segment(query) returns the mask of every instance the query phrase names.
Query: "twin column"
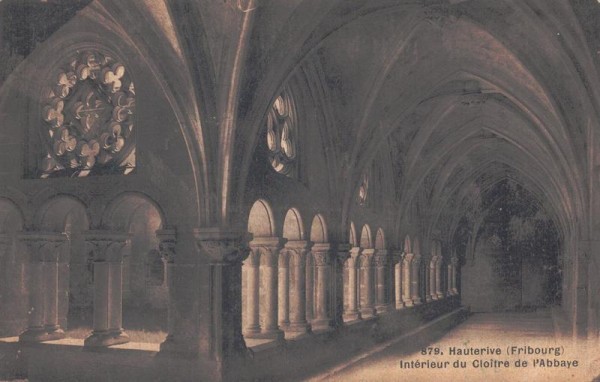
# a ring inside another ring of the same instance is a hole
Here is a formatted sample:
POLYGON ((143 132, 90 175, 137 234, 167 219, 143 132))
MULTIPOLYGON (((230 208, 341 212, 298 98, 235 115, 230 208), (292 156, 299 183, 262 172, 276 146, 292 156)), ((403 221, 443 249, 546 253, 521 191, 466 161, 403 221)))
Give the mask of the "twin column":
POLYGON ((104 231, 87 231, 86 235, 86 246, 93 259, 94 269, 94 295, 93 332, 84 342, 84 346, 107 346, 129 342, 129 338, 122 328, 122 269, 123 255, 122 251, 128 239, 128 235, 116 232, 104 231))
POLYGON ((66 235, 57 233, 27 232, 20 235, 20 240, 29 250, 29 287, 30 293, 28 314, 29 312, 28 328, 20 336, 20 341, 29 342, 47 341, 60 339, 65 337, 64 332, 58 323, 58 296, 59 262, 63 256, 61 256, 66 250, 67 239, 66 235))

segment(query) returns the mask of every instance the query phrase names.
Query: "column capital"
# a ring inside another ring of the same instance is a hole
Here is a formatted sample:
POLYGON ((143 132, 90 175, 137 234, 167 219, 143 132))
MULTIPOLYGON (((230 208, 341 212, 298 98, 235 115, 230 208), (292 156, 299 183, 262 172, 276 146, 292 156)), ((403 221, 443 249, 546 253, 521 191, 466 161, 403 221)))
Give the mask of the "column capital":
POLYGON ((121 261, 123 256, 122 251, 129 239, 129 234, 116 231, 98 230, 90 230, 83 233, 88 251, 91 252, 93 260, 98 261, 117 262, 121 261))
POLYGON ((375 251, 376 250, 368 248, 370 249, 363 249, 359 257, 360 267, 368 267, 372 265, 373 260, 375 252, 375 251))
POLYGON ((332 247, 330 243, 314 243, 312 246, 311 251, 313 254, 316 253, 329 253, 332 251, 332 247))
POLYGON ((282 252, 288 254, 286 255, 305 257, 311 249, 313 242, 301 240, 288 240, 283 249, 282 252))
POLYGON ((249 245, 255 260, 259 262, 259 264, 270 266, 277 266, 281 249, 283 248, 287 240, 279 237, 257 237, 252 240, 249 245))
POLYGON ((354 258, 358 258, 361 254, 363 249, 360 247, 352 247, 350 250, 350 256, 354 258))
POLYGON ((311 249, 311 252, 313 256, 316 266, 326 266, 331 265, 332 261, 332 246, 328 243, 314 243, 311 249))
POLYGON ((165 260, 170 263, 174 263, 176 254, 176 229, 162 229, 155 232, 159 241, 159 252, 161 256, 165 260))
POLYGON ((372 248, 363 248, 361 252, 361 256, 369 257, 373 257, 376 252, 376 250, 372 248))
POLYGON ((197 247, 209 256, 213 263, 240 263, 248 256, 249 252, 248 242, 252 239, 252 235, 248 232, 230 231, 225 231, 218 229, 196 229, 193 232, 197 247))
POLYGON ((26 245, 31 252, 31 255, 35 257, 39 261, 58 261, 60 253, 54 250, 68 241, 67 236, 63 233, 36 231, 27 231, 19 233, 18 237, 21 242, 26 245))
POLYGON ((326 252, 313 252, 313 256, 315 263, 316 266, 326 266, 330 265, 332 261, 331 258, 330 253, 326 252))
POLYGON ((313 242, 304 240, 288 240, 285 245, 285 248, 295 250, 309 250, 314 244, 313 242))
POLYGON ((385 266, 387 265, 390 259, 388 255, 388 251, 386 250, 376 250, 375 255, 374 253, 373 259, 374 265, 378 267, 385 266))
POLYGON ((283 248, 287 241, 288 240, 283 238, 272 236, 274 237, 256 237, 251 240, 249 244, 251 248, 265 247, 270 248, 279 249, 283 248))

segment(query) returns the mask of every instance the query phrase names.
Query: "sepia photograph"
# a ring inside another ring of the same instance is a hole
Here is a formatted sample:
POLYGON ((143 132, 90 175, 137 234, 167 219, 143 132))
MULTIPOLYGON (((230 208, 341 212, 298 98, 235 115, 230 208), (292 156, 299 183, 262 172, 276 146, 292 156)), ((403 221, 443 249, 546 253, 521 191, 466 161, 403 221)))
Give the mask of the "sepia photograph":
POLYGON ((600 382, 600 0, 0 0, 0 381, 28 382, 331 381, 347 382, 448 381, 600 382))

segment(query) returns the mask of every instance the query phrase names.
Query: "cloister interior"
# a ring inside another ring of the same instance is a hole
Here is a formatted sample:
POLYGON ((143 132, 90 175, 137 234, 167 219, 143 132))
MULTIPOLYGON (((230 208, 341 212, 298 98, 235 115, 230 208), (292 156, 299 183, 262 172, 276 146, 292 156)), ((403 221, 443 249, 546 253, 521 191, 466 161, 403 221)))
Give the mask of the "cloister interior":
MULTIPOLYGON (((430 380, 428 372, 398 369, 397 361, 429 346, 451 346, 468 340, 483 346, 557 341, 582 367, 566 372, 574 381, 600 377, 600 191, 600 4, 594 0, 134 0, 0 0, 0 378, 35 381, 348 380, 430 380)), ((543 378, 510 369, 509 374, 476 374, 488 378, 543 378)), ((455 370, 451 378, 471 378, 455 370)))

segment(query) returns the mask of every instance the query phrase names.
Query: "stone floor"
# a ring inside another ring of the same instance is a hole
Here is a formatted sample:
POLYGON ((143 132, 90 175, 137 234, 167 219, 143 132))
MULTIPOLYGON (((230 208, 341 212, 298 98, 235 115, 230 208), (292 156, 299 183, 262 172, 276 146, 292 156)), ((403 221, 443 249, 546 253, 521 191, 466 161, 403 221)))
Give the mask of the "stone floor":
POLYGON ((598 346, 588 349, 561 334, 560 321, 549 309, 527 313, 482 313, 472 315, 468 320, 433 343, 422 353, 422 345, 409 346, 405 343, 391 341, 369 353, 319 375, 311 380, 344 381, 429 381, 434 380, 457 381, 461 380, 472 381, 585 381, 600 380, 600 357, 598 346), (469 350, 485 348, 480 355, 458 355, 459 350, 469 350), (559 354, 527 354, 548 348, 559 348, 559 354), (513 347, 523 348, 520 354, 509 354, 513 347), (487 348, 499 349, 500 354, 490 354, 487 348), (578 361, 577 368, 573 363, 569 369, 566 362, 578 361), (523 366, 522 361, 528 361, 527 366, 523 366), (521 367, 515 365, 520 359, 521 367), (552 366, 546 366, 549 360, 552 366), (560 366, 555 366, 555 359, 560 366), (416 368, 419 361, 421 368, 416 368), (450 354, 453 347, 455 352, 450 354))

